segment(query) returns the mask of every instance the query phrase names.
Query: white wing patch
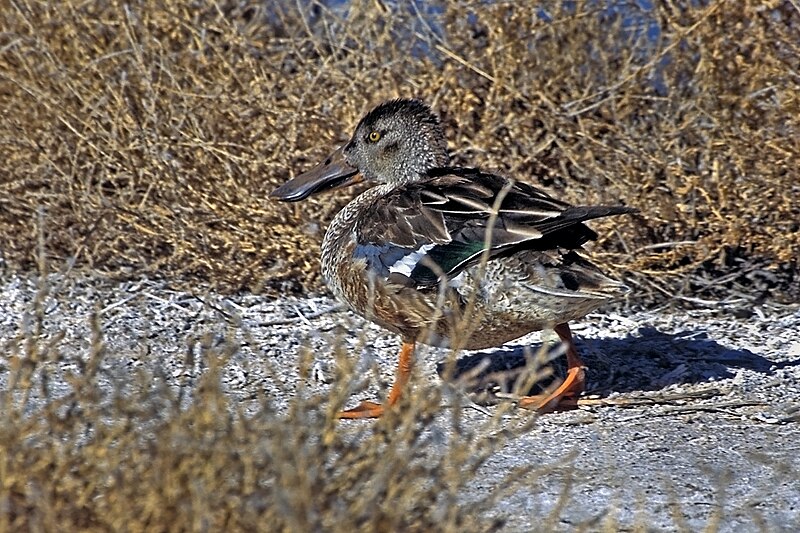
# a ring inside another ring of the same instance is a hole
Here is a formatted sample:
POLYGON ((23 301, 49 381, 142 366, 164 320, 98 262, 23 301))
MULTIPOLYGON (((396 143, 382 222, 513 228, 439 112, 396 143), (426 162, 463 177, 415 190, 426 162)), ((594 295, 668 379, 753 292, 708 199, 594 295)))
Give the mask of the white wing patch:
POLYGON ((436 245, 432 243, 423 245, 415 251, 404 256, 388 268, 390 273, 398 273, 408 277, 410 277, 413 270, 424 256, 436 245))
POLYGON ((453 278, 449 279, 447 285, 452 288, 457 289, 461 288, 464 282, 465 274, 466 271, 463 271, 453 278))

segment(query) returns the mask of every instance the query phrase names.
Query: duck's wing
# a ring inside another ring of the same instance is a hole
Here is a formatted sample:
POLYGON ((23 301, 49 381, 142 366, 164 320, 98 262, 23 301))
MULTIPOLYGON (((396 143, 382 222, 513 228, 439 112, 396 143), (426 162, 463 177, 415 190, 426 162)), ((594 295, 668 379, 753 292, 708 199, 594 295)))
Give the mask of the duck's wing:
POLYGON ((355 230, 356 246, 355 255, 366 260, 368 268, 376 274, 399 283, 420 288, 437 286, 443 276, 451 280, 466 268, 478 262, 486 249, 489 259, 525 250, 575 249, 598 235, 582 222, 595 218, 634 212, 632 208, 617 206, 571 206, 530 185, 474 169, 444 168, 432 171, 427 180, 402 186, 377 200, 361 216, 355 230))

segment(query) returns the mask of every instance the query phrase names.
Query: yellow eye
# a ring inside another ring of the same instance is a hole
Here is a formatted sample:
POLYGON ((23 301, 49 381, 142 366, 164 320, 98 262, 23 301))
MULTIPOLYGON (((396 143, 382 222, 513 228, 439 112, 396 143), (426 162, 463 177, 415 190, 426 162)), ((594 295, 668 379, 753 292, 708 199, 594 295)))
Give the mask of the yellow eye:
POLYGON ((369 141, 374 143, 380 140, 381 136, 381 133, 377 131, 372 131, 369 135, 368 137, 369 141))

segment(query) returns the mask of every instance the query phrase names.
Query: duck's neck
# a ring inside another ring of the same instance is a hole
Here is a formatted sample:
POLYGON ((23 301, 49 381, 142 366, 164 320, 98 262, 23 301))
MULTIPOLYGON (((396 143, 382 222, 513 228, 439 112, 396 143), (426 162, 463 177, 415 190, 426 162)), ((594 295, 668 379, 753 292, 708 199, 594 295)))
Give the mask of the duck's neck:
POLYGON ((322 274, 328 285, 334 292, 338 292, 337 274, 344 265, 348 265, 352 260, 352 256, 357 237, 355 233, 359 218, 364 211, 379 198, 394 190, 397 186, 393 184, 379 184, 362 193, 346 205, 332 220, 323 239, 321 250, 321 262, 322 274))

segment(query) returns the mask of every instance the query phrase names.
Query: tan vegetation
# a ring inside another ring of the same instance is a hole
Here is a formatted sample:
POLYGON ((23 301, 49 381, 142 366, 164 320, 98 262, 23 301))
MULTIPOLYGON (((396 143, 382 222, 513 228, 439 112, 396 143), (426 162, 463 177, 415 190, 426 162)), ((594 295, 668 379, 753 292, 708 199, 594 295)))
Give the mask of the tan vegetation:
POLYGON ((605 229, 601 258, 629 274, 641 297, 678 293, 702 298, 730 290, 760 291, 785 298, 796 296, 797 259, 800 249, 798 186, 800 59, 797 36, 800 14, 792 2, 733 1, 660 3, 650 11, 624 2, 616 9, 581 4, 569 11, 556 1, 542 9, 516 3, 446 2, 419 13, 412 5, 393 6, 374 0, 353 0, 345 10, 311 2, 149 2, 13 3, 1 13, 0 59, 3 159, 1 165, 0 234, 5 261, 23 267, 33 262, 31 230, 38 209, 46 215, 48 255, 114 276, 157 275, 184 282, 203 279, 224 290, 306 290, 319 288, 317 249, 326 223, 353 190, 290 207, 266 200, 267 192, 310 165, 348 135, 359 115, 379 101, 398 96, 423 97, 444 115, 456 163, 493 168, 540 185, 573 202, 622 202, 641 208, 642 218, 605 229))
MULTIPOLYGON (((638 297, 652 301, 675 294, 701 298, 739 293, 797 299, 800 246, 800 40, 800 13, 794 1, 661 2, 649 11, 632 2, 617 10, 581 2, 571 10, 552 3, 441 2, 420 13, 413 3, 352 0, 345 9, 316 2, 211 1, 55 2, 13 1, 0 9, 0 265, 20 270, 80 268, 114 278, 163 277, 178 285, 279 293, 319 290, 318 249, 327 221, 353 194, 352 190, 291 206, 269 201, 266 194, 289 176, 302 171, 346 137, 360 114, 384 98, 421 96, 443 115, 456 164, 481 166, 531 181, 574 203, 623 203, 640 208, 642 216, 615 225, 596 223, 604 236, 593 252, 636 286, 638 297)), ((96 365, 106 355, 100 324, 67 393, 51 396, 41 369, 60 358, 60 338, 42 335, 44 285, 26 329, 2 345, 5 385, 0 406, 0 529, 151 530, 388 531, 490 531, 502 524, 487 511, 500 493, 467 507, 459 497, 487 456, 523 428, 464 429, 453 408, 452 439, 436 456, 424 428, 438 410, 441 390, 418 387, 401 419, 388 418, 358 431, 339 431, 332 418, 353 386, 344 372, 341 396, 325 402, 301 390, 287 411, 274 412, 267 397, 256 415, 243 413, 220 389, 218 369, 236 347, 208 342, 201 351, 210 371, 181 397, 147 374, 123 396, 99 387, 96 365), (415 474, 398 479, 389 474, 400 467, 415 474), (43 407, 30 407, 31 394, 44 399, 43 407)), ((510 472, 507 490, 513 490, 521 472, 510 472)))
MULTIPOLYGON (((207 370, 175 389, 162 374, 140 369, 133 379, 121 383, 107 363, 113 356, 96 315, 90 318, 91 339, 84 351, 68 345, 63 332, 53 335, 44 313, 54 287, 42 282, 31 305, 29 320, 18 336, 3 343, 5 388, 0 395, 0 531, 493 531, 504 522, 493 510, 494 502, 536 475, 537 468, 524 466, 509 472, 507 485, 466 503, 459 498, 465 486, 474 480, 478 470, 499 447, 534 423, 531 417, 519 423, 502 419, 510 404, 476 428, 461 423, 461 397, 448 387, 418 386, 402 410, 375 423, 341 426, 334 416, 360 381, 343 349, 334 354, 341 369, 329 399, 310 392, 302 383, 285 383, 278 368, 271 374, 281 394, 265 392, 251 402, 234 402, 222 379, 223 368, 240 348, 230 335, 221 341, 205 334, 196 347, 187 347, 184 370, 199 362, 207 370), (433 435, 429 430, 433 417, 442 411, 443 392, 452 405, 451 416, 433 435), (67 388, 54 387, 65 358, 73 369, 66 375, 67 388)), ((313 355, 306 349, 300 356, 301 376, 307 379, 313 355)))

